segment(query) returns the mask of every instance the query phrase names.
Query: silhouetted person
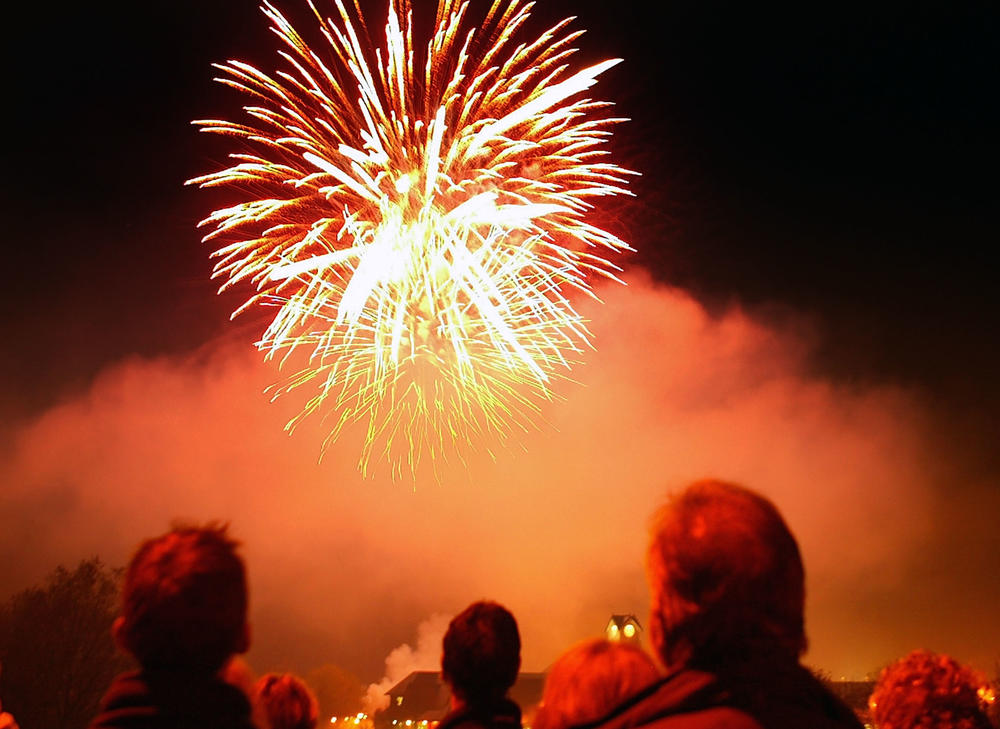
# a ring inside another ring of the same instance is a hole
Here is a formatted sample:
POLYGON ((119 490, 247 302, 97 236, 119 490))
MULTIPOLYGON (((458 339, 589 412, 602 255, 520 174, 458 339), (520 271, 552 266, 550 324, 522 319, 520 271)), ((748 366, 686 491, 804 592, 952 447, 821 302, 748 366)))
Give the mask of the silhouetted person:
POLYGON ((244 653, 250 644, 247 617, 247 587, 244 563, 236 551, 238 544, 227 535, 225 527, 210 526, 202 528, 177 528, 140 546, 128 567, 123 588, 121 614, 112 626, 116 644, 136 658, 141 669, 117 676, 102 701, 100 714, 91 725, 92 729, 252 729, 249 700, 244 693, 221 678, 220 671, 235 654, 244 653))
POLYGON ((318 701, 305 682, 293 675, 270 673, 260 678, 254 688, 253 700, 261 715, 266 718, 270 729, 315 729, 318 718, 318 701))
POLYGON ((986 698, 991 695, 987 680, 946 655, 939 655, 926 651, 915 651, 887 667, 882 671, 869 702, 872 720, 876 729, 992 729, 986 711, 986 698))
POLYGON ((535 716, 532 729, 562 729, 600 720, 625 700, 635 696, 658 680, 661 675, 653 660, 635 644, 596 639, 578 644, 558 658, 547 673, 541 704, 535 716))
POLYGON ((619 707, 607 720, 594 724, 605 729, 688 729, 714 727, 736 729, 862 729, 855 715, 798 663, 807 643, 804 631, 804 571, 797 543, 777 510, 768 500, 742 487, 715 481, 704 481, 693 484, 675 496, 654 516, 648 553, 647 575, 651 593, 650 639, 666 671, 666 677, 648 691, 619 707))
POLYGON ((521 729, 521 711, 517 704, 509 699, 508 692, 515 682, 520 668, 520 638, 516 621, 510 612, 497 603, 483 601, 472 604, 451 621, 444 637, 441 663, 443 680, 451 690, 451 710, 441 721, 437 729, 521 729))

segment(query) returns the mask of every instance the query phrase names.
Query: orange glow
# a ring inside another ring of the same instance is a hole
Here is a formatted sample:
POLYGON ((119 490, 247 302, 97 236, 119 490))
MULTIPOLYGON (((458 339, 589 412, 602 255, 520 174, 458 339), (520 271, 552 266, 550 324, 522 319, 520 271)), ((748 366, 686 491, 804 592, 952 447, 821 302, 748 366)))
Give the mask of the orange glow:
POLYGON ((395 477, 407 467, 414 474, 422 457, 459 453, 492 435, 500 440, 532 428, 539 403, 552 398, 552 381, 564 377, 590 343, 590 333, 570 297, 592 294, 590 276, 615 277, 616 267, 603 257, 630 249, 624 241, 587 221, 595 197, 624 194, 628 172, 609 161, 603 146, 616 119, 601 114, 607 105, 580 97, 618 58, 572 72, 566 68, 578 32, 566 32, 567 19, 526 45, 514 40, 528 19, 531 2, 496 3, 483 20, 467 20, 468 1, 442 0, 422 70, 408 0, 391 0, 382 49, 356 30, 363 25, 338 1, 339 17, 329 18, 312 8, 329 46, 310 49, 278 10, 266 3, 264 11, 285 47, 286 69, 269 75, 237 60, 221 65, 221 82, 253 97, 248 123, 200 120, 201 130, 235 137, 241 146, 232 166, 189 181, 204 187, 233 186, 247 195, 245 202, 213 212, 202 224, 215 227, 205 240, 217 242, 215 277, 224 278, 223 289, 246 282, 257 291, 236 313, 256 304, 278 308, 257 347, 298 370, 271 390, 275 397, 302 389, 308 401, 286 430, 313 413, 333 416, 324 450, 350 423, 363 423, 367 432, 358 467, 366 474, 372 457, 387 459, 395 477))

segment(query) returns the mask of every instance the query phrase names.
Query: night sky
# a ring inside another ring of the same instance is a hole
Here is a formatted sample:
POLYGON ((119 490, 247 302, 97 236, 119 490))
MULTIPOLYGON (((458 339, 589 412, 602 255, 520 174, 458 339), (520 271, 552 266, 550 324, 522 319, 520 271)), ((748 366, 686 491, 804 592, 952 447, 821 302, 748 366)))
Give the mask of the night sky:
MULTIPOLYGON (((1000 602, 995 570, 1000 518, 1000 460, 996 455, 1000 354, 993 249, 997 242, 999 12, 995 3, 866 3, 576 2, 540 0, 531 29, 573 13, 584 35, 579 61, 624 57, 594 88, 631 121, 617 128, 612 148, 619 162, 640 172, 632 198, 603 206, 603 220, 638 250, 621 262, 634 289, 707 329, 736 321, 740 346, 705 397, 754 380, 751 369, 823 388, 822 409, 848 401, 836 422, 860 442, 907 445, 870 456, 882 465, 842 490, 823 491, 829 471, 807 484, 769 487, 766 459, 718 467, 717 475, 741 479, 774 497, 804 541, 821 577, 847 532, 867 539, 907 497, 907 473, 923 484, 899 518, 913 517, 914 531, 888 526, 886 561, 812 587, 822 605, 815 657, 836 672, 861 674, 914 647, 939 648, 991 670, 1000 646, 986 606, 1000 602), (833 648, 861 622, 895 630, 883 644, 852 657, 833 648), (840 497, 875 492, 888 482, 884 513, 858 517, 840 497), (845 524, 812 525, 806 516, 813 500, 843 511, 845 524)), ((0 597, 28 585, 57 564, 97 552, 119 563, 138 539, 183 514, 231 519, 252 552, 285 527, 244 519, 230 485, 196 492, 217 510, 203 515, 186 496, 153 495, 145 532, 129 530, 107 541, 61 524, 83 524, 119 494, 145 469, 167 481, 189 475, 177 463, 190 462, 207 483, 227 481, 231 462, 170 449, 167 469, 147 461, 117 472, 112 457, 91 475, 38 476, 31 461, 55 416, 86 430, 101 388, 121 374, 179 362, 208 374, 231 366, 214 353, 248 350, 264 320, 253 314, 228 322, 244 291, 219 297, 197 223, 227 197, 183 186, 185 180, 217 168, 230 150, 222 140, 195 132, 191 119, 238 115, 242 99, 212 81, 211 63, 237 57, 271 70, 275 47, 254 2, 181 0, 153 5, 24 4, 25 18, 8 32, 5 83, 5 283, 2 290, 3 463, 0 467, 0 597)), ((329 656, 373 681, 389 648, 415 636, 417 623, 432 613, 462 608, 461 570, 446 582, 448 541, 433 541, 426 556, 443 598, 386 599, 419 587, 380 571, 376 590, 386 623, 368 644, 331 629, 313 642, 327 652, 303 648, 304 634, 263 639, 258 664, 286 661, 301 671, 329 656)), ((372 542, 383 521, 406 523, 408 510, 427 516, 452 488, 454 518, 499 495, 462 486, 434 486, 430 497, 384 484, 334 485, 373 526, 355 536, 372 542)), ((634 490, 635 540, 642 541, 643 519, 672 482, 708 473, 663 465, 672 449, 635 455, 652 485, 634 490)), ((503 494, 558 502, 590 477, 615 471, 594 465, 546 495, 547 482, 511 485, 503 494)), ((627 575, 608 579, 621 601, 643 599, 639 561, 627 575)), ((611 331, 608 357, 618 357, 613 331, 624 331, 611 294, 597 332, 611 331)), ((324 549, 319 520, 303 531, 301 555, 324 549)), ((667 408, 682 420, 690 388, 666 389, 667 408)), ((275 445, 314 459, 315 443, 289 440, 278 432, 275 445)), ((276 469, 268 475, 271 487, 312 503, 276 469)), ((324 583, 297 595, 318 604, 341 588, 324 583)), ((694 370, 716 371, 699 350, 677 355, 694 370)), ((265 625, 285 607, 265 597, 257 620, 265 625)), ((836 471, 837 452, 817 446, 817 465, 836 471)), ((670 339, 714 346, 726 337, 709 333, 670 339)), ((357 605, 333 612, 354 627, 366 611, 357 605)), ((373 29, 382 28, 383 4, 365 1, 373 29)), ((483 483, 523 471, 501 461, 483 483)), ((303 2, 281 3, 292 19, 307 19, 303 2)), ((809 439, 803 436, 803 462, 793 473, 808 478, 809 439)), ((716 440, 720 465, 740 445, 716 440)), ((248 408, 271 406, 248 384, 248 408)), ((588 620, 614 602, 587 601, 588 620)), ((780 402, 807 410, 812 399, 789 396, 780 402)), ((526 613, 537 607, 524 593, 512 588, 526 613)), ((369 559, 393 559, 393 550, 372 549, 369 559)), ((359 561, 350 579, 365 582, 366 568, 359 561)), ((712 442, 697 463, 712 465, 712 442)), ((322 622, 317 609, 303 625, 322 622)), ((541 665, 555 655, 538 650, 541 665)))

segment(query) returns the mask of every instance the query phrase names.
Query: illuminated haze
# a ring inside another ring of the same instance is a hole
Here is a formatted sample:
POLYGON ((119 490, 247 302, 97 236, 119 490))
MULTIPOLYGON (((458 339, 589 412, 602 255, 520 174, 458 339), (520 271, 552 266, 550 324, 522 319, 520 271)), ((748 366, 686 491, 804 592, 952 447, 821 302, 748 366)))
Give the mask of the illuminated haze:
POLYGON ((736 309, 714 319, 684 293, 662 287, 633 270, 628 287, 604 286, 605 306, 585 305, 599 347, 573 375, 583 384, 561 386, 566 400, 550 404, 539 432, 527 435, 522 446, 470 458, 468 468, 443 465, 440 482, 363 481, 357 472, 358 438, 349 435, 317 463, 322 432, 317 421, 288 436, 281 429, 297 402, 269 403, 262 391, 275 377, 249 344, 215 343, 187 357, 125 360, 105 369, 87 391, 20 427, 3 457, 0 597, 36 582, 54 567, 96 554, 119 566, 142 537, 162 532, 172 520, 226 520, 243 543, 251 578, 254 646, 248 658, 258 671, 338 663, 371 683, 386 674, 386 656, 403 642, 418 646, 418 625, 437 625, 475 599, 493 598, 509 606, 521 622, 526 670, 541 670, 574 641, 600 632, 611 612, 647 613, 642 557, 648 516, 669 490, 706 475, 731 479, 760 490, 777 502, 800 541, 807 567, 809 663, 837 675, 860 676, 914 647, 943 650, 988 669, 999 650, 995 642, 978 641, 968 625, 987 625, 1000 594, 987 551, 998 493, 969 482, 973 471, 943 449, 933 415, 918 393, 890 387, 848 388, 805 374, 812 338, 807 328, 768 326, 736 309), (984 517, 955 525, 963 509, 984 517), (963 503, 973 497, 986 500, 977 511, 963 503))

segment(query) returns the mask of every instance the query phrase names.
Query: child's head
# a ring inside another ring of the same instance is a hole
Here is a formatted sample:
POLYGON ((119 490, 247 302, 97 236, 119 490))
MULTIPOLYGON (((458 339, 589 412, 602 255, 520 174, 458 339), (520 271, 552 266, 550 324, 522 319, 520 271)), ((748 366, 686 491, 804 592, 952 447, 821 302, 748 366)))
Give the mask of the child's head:
POLYGON ((650 657, 636 645, 598 639, 581 643, 564 653, 553 665, 546 679, 542 701, 534 722, 535 729, 562 729, 600 719, 620 704, 659 679, 659 671, 650 657))
POLYGON ((216 672, 233 654, 245 652, 249 643, 247 620, 247 586, 244 563, 236 551, 238 544, 227 535, 226 526, 211 525, 204 527, 180 527, 140 545, 128 567, 123 588, 121 616, 116 620, 114 631, 117 641, 138 660, 144 669, 181 669, 191 671, 216 672))
POLYGON ((318 719, 318 703, 313 693, 302 680, 290 674, 272 674, 261 677, 255 686, 253 702, 267 720, 270 729, 314 729, 318 719))

